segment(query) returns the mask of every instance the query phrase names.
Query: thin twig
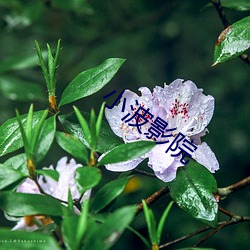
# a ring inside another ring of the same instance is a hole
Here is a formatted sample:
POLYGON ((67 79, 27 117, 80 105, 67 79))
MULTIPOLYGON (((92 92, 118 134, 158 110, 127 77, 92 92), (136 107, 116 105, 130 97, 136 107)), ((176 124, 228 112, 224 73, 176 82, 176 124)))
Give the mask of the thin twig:
POLYGON ((134 169, 134 172, 136 172, 142 175, 143 175, 156 178, 155 174, 143 171, 138 169, 134 169))
MULTIPOLYGON (((201 239, 195 246, 199 246, 197 244, 200 244, 205 241, 205 240, 217 232, 226 227, 230 225, 239 223, 244 222, 250 221, 250 217, 245 216, 245 217, 238 216, 234 215, 234 217, 229 221, 223 221, 218 223, 218 227, 205 236, 207 237, 207 238, 203 237, 203 241, 201 243, 201 239)), ((172 241, 166 243, 159 246, 159 248, 165 248, 183 241, 194 236, 213 229, 212 227, 208 226, 181 237, 172 241)))
POLYGON ((187 235, 181 237, 172 241, 166 243, 159 246, 159 248, 163 248, 168 247, 172 245, 176 244, 187 239, 199 234, 211 229, 211 227, 209 226, 202 228, 187 235))
POLYGON ((240 181, 229 186, 224 188, 219 188, 218 191, 219 195, 223 198, 224 198, 230 194, 240 190, 250 185, 250 176, 249 176, 245 178, 240 181))
POLYGON ((212 3, 215 7, 222 22, 224 26, 224 28, 228 28, 226 27, 230 26, 230 23, 222 7, 220 0, 211 0, 212 3))
POLYGON ((237 224, 243 222, 245 222, 250 221, 250 217, 248 216, 236 216, 236 215, 229 221, 225 221, 222 223, 215 229, 210 232, 197 242, 193 247, 196 247, 200 245, 209 238, 216 233, 226 227, 230 225, 237 224))
MULTIPOLYGON (((220 0, 211 0, 211 2, 215 7, 221 20, 225 29, 226 28, 231 25, 230 24, 230 23, 224 11, 220 0)), ((245 62, 249 65, 250 65, 250 60, 247 54, 241 54, 239 57, 245 62)))
MULTIPOLYGON (((149 205, 151 204, 161 197, 168 193, 169 193, 169 189, 166 185, 166 187, 164 187, 157 191, 147 198, 145 200, 146 204, 149 205)), ((143 209, 143 205, 141 202, 139 205, 138 203, 137 210, 136 214, 140 213, 143 209)))
POLYGON ((227 210, 221 207, 218 207, 219 212, 220 211, 231 218, 235 216, 235 215, 230 212, 227 210))

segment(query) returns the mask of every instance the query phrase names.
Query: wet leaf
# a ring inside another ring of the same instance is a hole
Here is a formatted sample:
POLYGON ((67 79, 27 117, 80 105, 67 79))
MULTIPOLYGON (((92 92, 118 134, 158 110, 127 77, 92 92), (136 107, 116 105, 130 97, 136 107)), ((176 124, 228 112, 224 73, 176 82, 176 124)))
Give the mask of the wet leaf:
POLYGON ((42 160, 46 155, 50 148, 54 139, 55 134, 56 126, 55 116, 53 116, 46 120, 45 120, 41 133, 39 140, 39 142, 37 152, 37 160, 38 162, 42 160))
POLYGON ((69 84, 64 91, 61 98, 59 106, 61 106, 75 101, 93 94, 95 93, 105 86, 114 76, 125 60, 120 58, 112 58, 106 60, 98 66, 82 72, 75 77, 69 84))
POLYGON ((215 192, 216 194, 218 190, 216 181, 211 173, 203 166, 193 160, 190 159, 188 164, 184 167, 178 168, 177 176, 175 180, 169 183, 170 195, 178 205, 182 209, 198 220, 199 220, 212 227, 216 227, 217 223, 218 205, 213 195, 215 192))
POLYGON ((141 156, 145 154, 151 150, 156 144, 152 141, 136 141, 129 143, 120 145, 114 148, 109 152, 105 155, 103 157, 98 164, 98 166, 115 163, 131 160, 141 156))
MULTIPOLYGON (((22 147, 23 143, 20 131, 18 122, 16 117, 8 120, 0 126, 0 156, 2 156, 6 154, 14 151, 22 147)), ((40 119, 41 118, 44 111, 37 111, 39 112, 34 112, 33 121, 33 127, 37 124, 40 119)), ((22 123, 25 124, 27 118, 27 114, 20 116, 22 123)))
POLYGON ((214 62, 213 66, 219 63, 225 62, 240 55, 250 47, 250 16, 249 16, 233 24, 225 29, 219 36, 215 46, 214 57, 214 62))

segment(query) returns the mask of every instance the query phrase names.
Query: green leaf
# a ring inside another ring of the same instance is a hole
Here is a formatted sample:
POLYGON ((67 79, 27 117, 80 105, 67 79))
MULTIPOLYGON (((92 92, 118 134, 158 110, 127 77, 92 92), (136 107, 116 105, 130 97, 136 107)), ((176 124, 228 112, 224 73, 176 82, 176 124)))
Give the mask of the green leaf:
POLYGON ((54 116, 44 121, 44 123, 39 138, 37 152, 37 161, 39 162, 45 157, 51 146, 53 142, 55 136, 56 126, 56 117, 54 116))
POLYGON ((94 212, 98 212, 100 211, 108 205, 116 198, 122 193, 128 181, 132 176, 126 176, 128 177, 119 178, 106 184, 101 188, 98 191, 94 197, 91 204, 92 209, 94 212))
POLYGON ((67 208, 66 207, 56 200, 48 196, 36 194, 17 193, 13 192, 1 192, 0 195, 0 208, 5 212, 12 216, 38 215, 41 214, 53 216, 62 216, 63 214, 63 210, 67 208))
MULTIPOLYGON (((102 125, 101 127, 99 139, 97 145, 97 152, 103 153, 108 151, 117 146, 123 144, 123 143, 122 139, 116 136, 111 129, 107 122, 103 121, 102 120, 102 125)), ((89 148, 90 147, 83 133, 81 128, 78 123, 73 113, 71 113, 71 114, 59 116, 59 119, 63 126, 69 133, 73 135, 77 138, 85 145, 89 148)), ((85 117, 89 117, 89 114, 85 113, 84 114, 85 117)))
POLYGON ((58 181, 59 177, 59 173, 55 170, 49 169, 40 169, 36 170, 36 172, 37 174, 49 177, 54 180, 57 181, 58 181))
MULTIPOLYGON (((27 137, 26 134, 23 124, 21 120, 21 118, 18 110, 16 110, 16 114, 19 127, 19 128, 21 135, 24 147, 24 149, 27 159, 31 159, 32 155, 30 149, 30 145, 27 137)), ((27 115, 27 119, 26 124, 27 126, 30 122, 30 119, 32 114, 30 112, 27 115)))
POLYGON ((148 231, 150 238, 151 244, 157 244, 157 238, 156 227, 156 223, 154 215, 151 209, 149 209, 145 201, 143 200, 142 199, 143 208, 146 221, 148 229, 148 231))
POLYGON ((97 92, 109 82, 114 76, 125 60, 120 58, 112 58, 106 60, 98 66, 82 72, 75 77, 69 84, 63 92, 59 106, 62 106, 93 94, 97 92))
POLYGON ((41 250, 59 250, 61 249, 53 238, 49 235, 44 234, 35 232, 17 231, 11 231, 6 229, 0 228, 1 241, 0 245, 0 249, 23 250, 28 250, 32 249, 41 250))
POLYGON ((74 212, 74 204, 71 192, 70 188, 68 188, 68 206, 67 206, 70 211, 73 212, 74 212))
POLYGON ((39 45, 37 41, 35 39, 35 46, 37 54, 38 59, 42 70, 44 75, 45 80, 48 92, 49 91, 51 90, 50 85, 50 80, 49 75, 45 62, 44 57, 42 53, 39 45))
MULTIPOLYGON (((13 70, 21 70, 33 67, 38 65, 37 62, 37 57, 36 55, 32 53, 33 54, 29 55, 17 57, 10 58, 0 63, 0 73, 2 73, 13 70)), ((45 51, 41 52, 41 53, 45 58, 46 54, 45 51)))
POLYGON ((188 164, 184 167, 178 169, 177 175, 176 179, 168 184, 170 191, 170 195, 178 205, 182 209, 198 220, 199 220, 212 227, 216 227, 217 223, 218 205, 213 195, 213 194, 218 192, 217 184, 215 179, 211 173, 203 166, 193 160, 190 159, 188 164))
POLYGON ((72 216, 68 217, 65 217, 62 223, 62 233, 65 245, 66 245, 67 249, 72 250, 77 250, 77 244, 76 239, 77 227, 79 220, 78 216, 72 216))
POLYGON ((61 132, 56 132, 56 139, 61 148, 63 149, 70 154, 76 159, 83 164, 89 165, 88 164, 89 160, 88 159, 88 153, 86 148, 84 144, 75 137, 67 133, 61 132))
POLYGON ((228 27, 220 34, 216 43, 214 53, 214 62, 213 66, 219 63, 225 62, 240 55, 250 47, 250 16, 249 16, 245 18, 244 18, 228 27))
POLYGON ((88 208, 88 201, 85 201, 83 204, 82 212, 80 216, 75 216, 65 217, 65 218, 62 223, 62 230, 64 241, 67 247, 67 249, 77 250, 81 244, 82 239, 85 233, 87 228, 88 208))
POLYGON ((96 136, 97 140, 98 140, 100 133, 102 124, 103 116, 105 105, 105 103, 103 103, 100 109, 100 111, 97 118, 96 125, 96 136))
POLYGON ((167 218, 171 208, 174 202, 172 200, 168 205, 163 214, 158 225, 157 232, 157 244, 160 244, 160 240, 161 238, 162 232, 166 219, 167 218))
MULTIPOLYGON (((31 150, 34 155, 36 152, 36 148, 38 145, 40 141, 38 140, 41 138, 43 130, 44 130, 45 120, 48 114, 48 110, 44 110, 44 111, 41 118, 38 122, 37 124, 32 131, 33 133, 31 140, 31 150)), ((48 144, 50 147, 51 142, 49 142, 48 144)), ((53 116, 52 119, 55 119, 53 116)), ((42 146, 43 147, 44 147, 43 143, 42 146)), ((47 149, 46 145, 45 148, 47 149)), ((44 152, 47 153, 47 152, 48 151, 44 152)), ((50 127, 49 125, 48 127, 50 127)), ((46 135, 47 137, 47 134, 46 135)), ((53 136, 54 138, 54 135, 53 136)))
POLYGON ((13 77, 2 76, 1 78, 0 76, 0 93, 7 98, 11 100, 20 101, 26 101, 24 102, 31 101, 38 101, 42 102, 46 100, 43 89, 40 85, 17 79, 13 77))
POLYGON ((25 153, 23 153, 9 158, 9 159, 4 162, 4 165, 9 167, 10 168, 17 170, 27 176, 29 175, 29 172, 27 168, 26 161, 27 159, 25 153))
POLYGON ((63 10, 69 11, 73 11, 77 13, 84 14, 93 14, 93 10, 89 4, 86 0, 71 0, 70 2, 67 0, 52 0, 52 5, 63 10))
MULTIPOLYGON (((22 147, 23 143, 21 135, 19 128, 19 125, 16 117, 8 120, 0 126, 0 156, 2 156, 6 154, 14 151, 22 147)), ((37 111, 39 112, 34 112, 33 117, 33 127, 37 124, 43 113, 43 111, 37 111)), ((21 117, 22 124, 25 124, 27 118, 27 114, 19 116, 21 117)))
POLYGON ((95 109, 91 109, 90 118, 90 127, 91 143, 91 148, 94 152, 96 149, 96 145, 97 141, 96 134, 96 116, 94 110, 95 109))
POLYGON ((95 187, 100 181, 102 177, 101 170, 95 167, 80 167, 82 168, 77 168, 75 175, 75 178, 78 189, 81 194, 82 194, 89 189, 95 187))
POLYGON ((114 213, 110 214, 103 224, 93 227, 88 236, 86 240, 86 243, 83 248, 84 250, 95 249, 100 249, 105 250, 111 248, 129 224, 130 224, 134 217, 137 207, 135 206, 127 206, 116 210, 114 213))
POLYGON ((79 219, 77 226, 76 239, 77 244, 77 248, 78 250, 80 245, 82 240, 84 235, 85 235, 88 223, 87 224, 88 220, 89 206, 89 201, 87 200, 85 200, 83 204, 82 211, 82 212, 79 219))
POLYGON ((151 248, 151 244, 149 242, 144 236, 134 229, 131 227, 129 226, 126 228, 138 236, 142 241, 149 250, 151 248))
POLYGON ((221 0, 221 3, 223 7, 225 7, 233 9, 240 11, 246 11, 250 10, 250 1, 248 0, 236 0, 238 1, 232 0, 221 0))
POLYGON ((10 185, 16 182, 16 181, 24 179, 26 176, 19 171, 16 170, 9 167, 5 165, 0 164, 0 190, 1 190, 10 185))
POLYGON ((87 142, 90 147, 91 145, 91 138, 92 140, 90 130, 88 124, 86 120, 79 110, 78 109, 77 107, 73 106, 74 109, 78 120, 81 126, 82 131, 87 142))
MULTIPOLYGON (((32 135, 31 134, 32 128, 33 112, 33 104, 31 104, 28 112, 26 125, 27 126, 23 127, 25 131, 25 134, 27 138, 28 143, 30 143, 32 135)), ((22 126, 21 122, 20 124, 19 122, 20 127, 22 126)))
POLYGON ((98 164, 98 166, 114 163, 126 161, 134 159, 143 155, 150 151, 156 144, 152 141, 137 141, 129 143, 120 145, 116 147, 109 152, 102 158, 98 164))

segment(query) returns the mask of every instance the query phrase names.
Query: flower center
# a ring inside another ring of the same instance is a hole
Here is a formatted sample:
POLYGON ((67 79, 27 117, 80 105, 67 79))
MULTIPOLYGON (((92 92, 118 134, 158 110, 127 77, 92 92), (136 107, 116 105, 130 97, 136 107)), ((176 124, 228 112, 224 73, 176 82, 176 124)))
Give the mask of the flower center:
POLYGON ((183 121, 186 122, 186 121, 190 116, 189 117, 187 108, 189 104, 185 102, 186 103, 181 103, 176 99, 175 98, 175 102, 174 102, 170 105, 172 106, 170 110, 172 117, 173 119, 176 116, 178 116, 182 118, 182 119, 186 119, 183 121))

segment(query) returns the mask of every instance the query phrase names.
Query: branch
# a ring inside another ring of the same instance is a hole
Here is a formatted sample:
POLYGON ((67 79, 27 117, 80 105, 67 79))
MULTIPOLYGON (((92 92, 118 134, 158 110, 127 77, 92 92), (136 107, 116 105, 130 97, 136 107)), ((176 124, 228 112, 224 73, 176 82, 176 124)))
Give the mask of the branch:
POLYGON ((202 228, 196 231, 184 236, 174 240, 166 243, 159 246, 159 248, 163 248, 168 247, 170 246, 178 243, 194 236, 204 232, 212 228, 209 226, 202 228))
MULTIPOLYGON (((231 25, 230 24, 230 23, 226 15, 225 14, 225 13, 221 4, 221 1, 219 0, 211 0, 211 2, 215 7, 221 20, 225 29, 226 28, 231 25)), ((247 54, 241 54, 239 57, 245 62, 249 65, 250 65, 250 60, 247 54)))
POLYGON ((139 174, 147 176, 156 178, 155 174, 143 171, 138 169, 134 169, 134 172, 139 173, 139 174))
MULTIPOLYGON (((169 189, 166 185, 166 187, 164 187, 157 191, 147 198, 145 200, 146 204, 149 205, 153 203, 160 198, 166 194, 169 193, 169 189)), ((137 210, 136 214, 140 213, 143 209, 143 205, 141 202, 139 205, 138 203, 137 210)))
POLYGON ((247 177, 236 183, 224 188, 219 188, 218 191, 219 195, 223 198, 224 198, 230 194, 234 192, 238 191, 250 185, 250 176, 247 177))
MULTIPOLYGON (((218 227, 210 232, 199 241, 193 246, 195 247, 199 245, 214 234, 224 228, 230 225, 237 224, 243 222, 245 222, 250 221, 250 217, 246 216, 245 217, 234 215, 231 220, 218 223, 218 227)), ((202 233, 212 229, 212 227, 208 226, 207 226, 189 234, 174 240, 166 243, 159 246, 159 248, 165 248, 183 241, 194 236, 202 233)))
POLYGON ((239 216, 235 215, 231 220, 222 222, 220 224, 217 228, 213 230, 206 235, 193 246, 193 247, 197 247, 198 246, 208 239, 210 237, 219 231, 228 226, 231 225, 240 223, 250 221, 250 217, 248 216, 239 216))

